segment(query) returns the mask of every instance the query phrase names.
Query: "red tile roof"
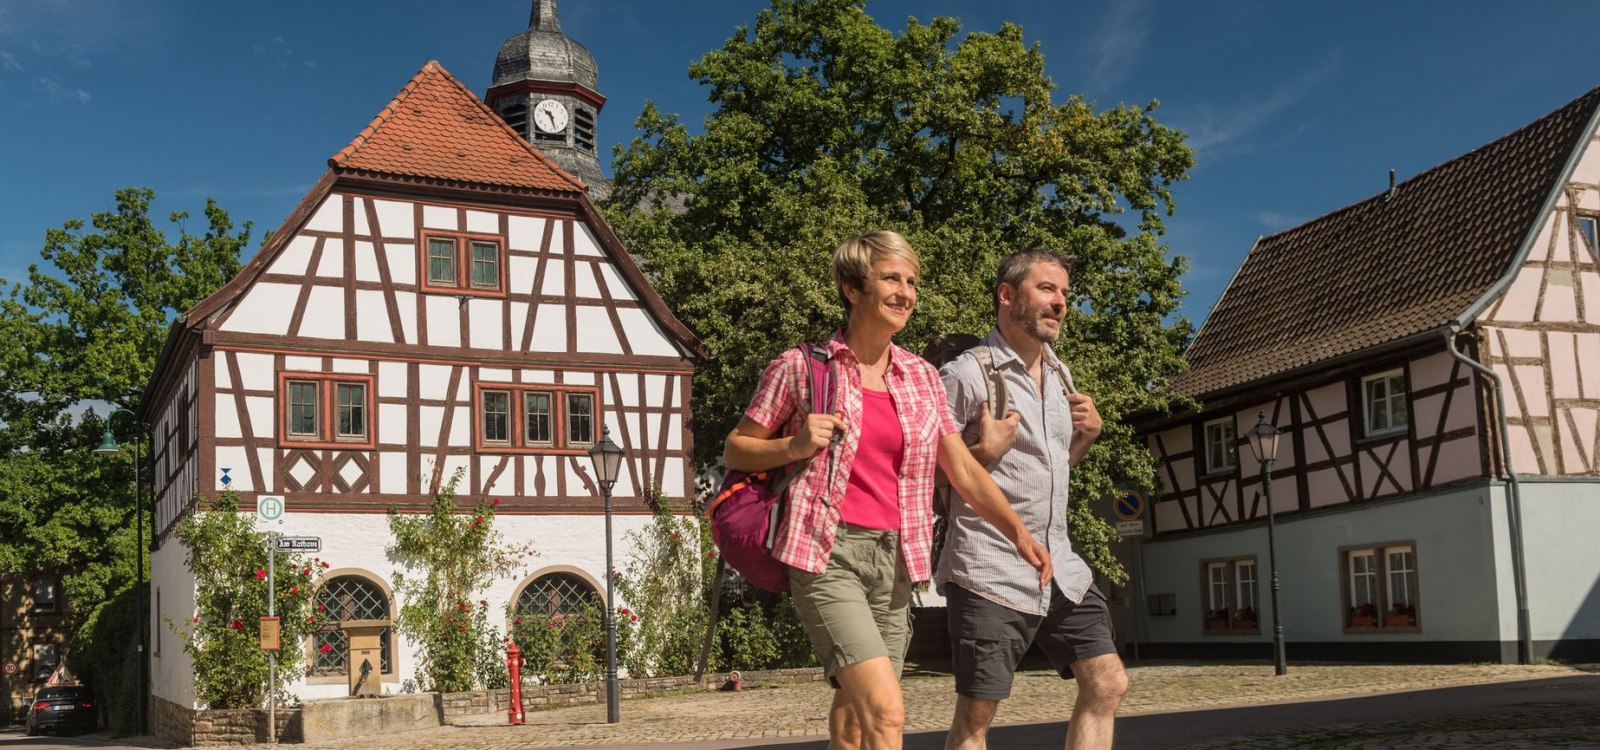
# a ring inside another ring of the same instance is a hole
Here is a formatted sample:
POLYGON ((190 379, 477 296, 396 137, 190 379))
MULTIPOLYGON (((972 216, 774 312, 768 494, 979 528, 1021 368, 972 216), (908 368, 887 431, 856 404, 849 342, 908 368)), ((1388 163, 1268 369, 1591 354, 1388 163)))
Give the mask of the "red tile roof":
POLYGON ((343 172, 361 172, 464 183, 565 192, 582 192, 586 186, 513 131, 469 89, 435 61, 429 61, 352 142, 328 160, 330 168, 343 172))
POLYGON ((1542 219, 1542 211, 1575 151, 1587 144, 1600 93, 1600 87, 1513 133, 1399 183, 1391 197, 1387 191, 1289 230, 1261 239, 1250 252, 1185 354, 1191 369, 1170 381, 1176 391, 1199 397, 1286 373, 1438 328, 1465 312, 1507 273, 1521 246, 1542 219))

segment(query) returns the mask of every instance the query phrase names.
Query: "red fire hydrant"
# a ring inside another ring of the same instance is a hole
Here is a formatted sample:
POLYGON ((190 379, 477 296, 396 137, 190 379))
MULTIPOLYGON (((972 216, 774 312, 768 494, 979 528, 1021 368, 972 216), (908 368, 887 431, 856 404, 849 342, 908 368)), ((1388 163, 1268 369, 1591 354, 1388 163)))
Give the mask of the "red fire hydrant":
POLYGON ((524 721, 524 715, 520 679, 521 655, 520 651, 514 642, 508 641, 507 656, 507 663, 510 681, 509 706, 509 725, 522 725, 524 721))

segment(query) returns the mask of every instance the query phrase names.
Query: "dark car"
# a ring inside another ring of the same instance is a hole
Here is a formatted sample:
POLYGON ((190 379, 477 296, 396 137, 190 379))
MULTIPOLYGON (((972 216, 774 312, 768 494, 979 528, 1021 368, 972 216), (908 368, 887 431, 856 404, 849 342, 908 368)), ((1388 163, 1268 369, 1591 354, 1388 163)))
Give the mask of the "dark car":
POLYGON ((45 687, 35 697, 30 706, 27 719, 27 732, 30 737, 46 731, 60 733, 64 731, 88 732, 96 730, 98 723, 98 708, 92 689, 82 686, 45 687))

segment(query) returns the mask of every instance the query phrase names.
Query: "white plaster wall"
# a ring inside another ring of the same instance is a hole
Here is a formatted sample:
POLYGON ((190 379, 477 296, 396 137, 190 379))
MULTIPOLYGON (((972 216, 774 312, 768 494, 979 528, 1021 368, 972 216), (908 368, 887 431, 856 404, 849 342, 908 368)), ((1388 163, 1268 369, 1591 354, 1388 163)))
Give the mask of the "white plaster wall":
POLYGON ((151 556, 150 564, 152 657, 150 662, 151 694, 182 706, 194 707, 193 661, 183 649, 181 637, 168 622, 169 617, 181 627, 194 616, 195 596, 193 582, 184 563, 186 549, 170 536, 151 556), (156 590, 160 591, 160 611, 155 611, 156 590), (160 640, 159 657, 154 649, 158 631, 160 640))
MULTIPOLYGON (((602 598, 606 579, 604 516, 599 514, 550 516, 497 515, 495 525, 510 545, 529 545, 535 552, 509 574, 494 581, 488 589, 473 596, 489 600, 492 624, 503 632, 506 624, 499 615, 509 610, 521 585, 541 570, 556 567, 579 570, 598 587, 602 598)), ((379 514, 290 513, 275 531, 287 535, 321 537, 323 550, 315 555, 335 569, 353 568, 368 572, 392 588, 397 567, 383 551, 391 543, 386 516, 379 514)), ((649 524, 649 517, 639 515, 613 516, 614 564, 625 570, 632 555, 628 534, 642 530, 649 524)), ((394 679, 383 682, 388 691, 397 691, 402 680, 413 678, 417 663, 415 644, 403 636, 394 655, 394 679)), ((303 680, 290 686, 291 691, 303 699, 343 697, 347 691, 342 684, 308 684, 303 680)), ((168 691, 178 689, 180 680, 173 679, 168 691)), ((192 612, 192 590, 186 607, 192 612)), ((391 602, 391 607, 398 608, 400 602, 391 602)))
MULTIPOLYGON (((1532 641, 1600 638, 1600 554, 1596 554, 1596 539, 1600 537, 1600 508, 1595 501, 1600 495, 1600 480, 1575 480, 1571 481, 1527 481, 1520 485, 1522 496, 1522 518, 1525 530, 1525 551, 1532 641)), ((1503 627, 1515 634, 1515 617, 1503 627)), ((1510 579, 1510 562, 1503 569, 1505 578, 1510 579)))

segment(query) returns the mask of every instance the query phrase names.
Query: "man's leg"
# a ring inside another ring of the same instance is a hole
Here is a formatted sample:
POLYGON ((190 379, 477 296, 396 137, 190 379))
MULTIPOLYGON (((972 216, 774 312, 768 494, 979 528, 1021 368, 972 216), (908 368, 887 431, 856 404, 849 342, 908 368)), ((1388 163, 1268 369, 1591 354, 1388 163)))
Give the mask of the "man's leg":
POLYGON ((958 695, 953 721, 945 744, 946 750, 986 750, 986 742, 987 732, 996 714, 999 701, 970 698, 963 695, 958 695))
POLYGON ((1069 750, 1109 750, 1113 744, 1115 715, 1128 686, 1128 679, 1120 657, 1112 652, 1072 662, 1071 667, 1078 683, 1079 691, 1071 719, 1065 747, 1069 750))

